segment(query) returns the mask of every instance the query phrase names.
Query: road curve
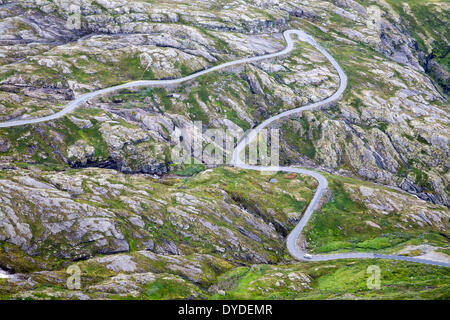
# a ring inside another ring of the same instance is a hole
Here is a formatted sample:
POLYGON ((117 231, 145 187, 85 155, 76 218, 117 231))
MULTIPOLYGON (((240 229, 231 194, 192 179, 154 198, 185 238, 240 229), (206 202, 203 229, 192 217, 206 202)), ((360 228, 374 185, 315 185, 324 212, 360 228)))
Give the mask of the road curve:
POLYGON ((206 69, 178 79, 162 80, 146 80, 134 81, 84 94, 72 101, 63 109, 51 115, 39 118, 18 120, 0 123, 0 128, 12 127, 39 123, 58 119, 71 112, 92 98, 121 89, 143 87, 163 87, 169 85, 176 85, 196 78, 202 75, 236 65, 245 63, 249 63, 282 56, 291 52, 294 47, 292 35, 296 35, 300 41, 307 42, 323 54, 331 63, 338 72, 340 79, 340 86, 334 94, 324 100, 301 107, 289 110, 274 116, 264 121, 246 135, 236 146, 233 153, 233 163, 235 167, 260 171, 280 171, 297 173, 310 176, 316 179, 319 184, 312 200, 298 224, 287 237, 287 250, 295 259, 303 261, 322 261, 342 259, 358 259, 373 258, 398 260, 449 267, 450 263, 425 259, 421 259, 410 257, 361 252, 338 253, 334 254, 313 255, 309 258, 305 258, 305 254, 297 244, 297 240, 317 205, 328 185, 326 178, 318 172, 304 169, 288 167, 267 167, 248 165, 243 162, 239 156, 248 144, 255 139, 261 130, 281 118, 308 110, 313 110, 339 99, 347 86, 347 77, 344 71, 333 57, 325 50, 308 34, 300 30, 288 30, 283 33, 287 46, 281 51, 269 54, 235 60, 206 69))
POLYGON ((333 254, 311 255, 307 259, 305 256, 306 253, 297 245, 297 241, 303 229, 309 220, 323 194, 328 187, 328 183, 325 177, 318 172, 304 169, 288 167, 267 167, 248 165, 243 162, 240 156, 248 144, 255 139, 261 130, 277 120, 281 118, 308 110, 316 109, 340 98, 347 86, 347 77, 344 71, 333 57, 316 42, 313 38, 302 31, 298 30, 288 30, 283 33, 287 43, 287 48, 293 48, 292 39, 292 35, 297 35, 299 40, 307 42, 321 52, 331 63, 339 74, 340 80, 340 84, 338 90, 332 95, 324 100, 301 107, 289 110, 267 119, 251 131, 239 142, 234 151, 233 156, 233 161, 235 166, 241 168, 262 171, 278 171, 298 173, 310 176, 316 179, 319 183, 318 187, 311 202, 305 212, 300 221, 287 237, 287 247, 288 251, 295 259, 303 261, 322 261, 342 259, 371 259, 375 258, 384 259, 399 260, 448 267, 450 267, 450 263, 425 259, 401 256, 362 252, 337 253, 333 254))
POLYGON ((12 127, 30 124, 34 124, 48 121, 58 119, 71 112, 87 101, 93 98, 122 89, 144 87, 163 87, 171 85, 176 85, 191 80, 208 73, 241 64, 253 62, 278 57, 289 53, 293 48, 293 42, 289 35, 292 31, 287 31, 284 33, 285 39, 289 39, 288 44, 282 51, 254 57, 244 58, 232 61, 215 66, 192 74, 181 78, 165 80, 146 80, 134 81, 123 84, 102 89, 81 95, 72 101, 63 109, 51 115, 33 119, 26 119, 11 121, 0 123, 0 128, 12 127))

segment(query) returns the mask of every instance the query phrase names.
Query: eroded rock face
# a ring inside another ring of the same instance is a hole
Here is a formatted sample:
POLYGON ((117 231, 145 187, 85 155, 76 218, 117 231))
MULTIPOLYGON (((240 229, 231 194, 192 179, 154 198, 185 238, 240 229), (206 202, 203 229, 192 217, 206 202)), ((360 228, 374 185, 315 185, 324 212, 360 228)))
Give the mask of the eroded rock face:
MULTIPOLYGON (((142 175, 122 175, 113 170, 95 168, 54 173, 44 172, 37 169, 15 174, 11 171, 0 180, 0 201, 2 205, 0 211, 0 239, 5 245, 2 249, 0 264, 12 270, 49 269, 57 261, 68 263, 74 260, 84 259, 100 254, 110 254, 138 249, 152 251, 141 253, 151 260, 154 254, 167 255, 177 255, 195 253, 202 247, 226 258, 263 263, 277 260, 284 250, 283 235, 295 222, 288 219, 281 211, 280 206, 287 206, 281 200, 284 192, 280 188, 280 183, 289 183, 292 189, 301 192, 305 198, 310 198, 315 187, 312 179, 300 177, 296 179, 287 180, 280 175, 277 183, 269 183, 266 177, 253 173, 248 177, 240 177, 237 170, 231 169, 212 170, 199 176, 198 187, 185 187, 181 178, 175 182, 163 181, 142 175), (248 183, 251 175, 263 189, 277 190, 278 195, 266 202, 271 208, 258 204, 258 199, 268 197, 266 193, 242 195, 240 191, 231 191, 214 183, 223 174, 221 170, 227 170, 228 174, 236 177, 235 183, 248 183), (30 257, 27 263, 17 258, 19 251, 30 257), (49 261, 43 261, 41 257, 48 257, 49 261)), ((105 257, 98 260, 114 271, 133 271, 137 268, 127 256, 123 255, 120 259, 105 257)), ((302 197, 291 202, 285 209, 293 211, 307 204, 302 197)))
POLYGON ((354 91, 338 105, 336 109, 328 109, 323 113, 304 113, 300 119, 300 127, 297 120, 287 121, 284 125, 281 136, 285 141, 283 151, 286 155, 286 161, 297 162, 296 153, 303 153, 303 162, 324 166, 335 170, 339 167, 344 168, 359 176, 385 184, 395 185, 428 201, 449 205, 448 195, 444 191, 448 182, 446 177, 442 174, 447 166, 448 150, 447 126, 448 118, 442 106, 443 101, 439 94, 424 75, 409 68, 395 67, 396 72, 401 75, 398 79, 394 75, 394 64, 390 62, 367 63, 364 67, 357 60, 342 62, 353 68, 359 67, 361 77, 371 76, 370 82, 390 87, 390 95, 383 94, 377 89, 364 86, 359 92, 354 91), (409 89, 414 83, 421 83, 420 87, 416 86, 414 90, 409 89), (310 152, 305 152, 307 146, 310 152))
MULTIPOLYGON (((435 228, 445 234, 448 229, 448 211, 440 207, 429 204, 420 199, 408 196, 399 192, 395 192, 386 190, 372 188, 364 186, 359 187, 359 191, 349 186, 347 189, 355 200, 362 200, 366 207, 377 214, 388 215, 396 215, 401 217, 397 227, 404 229, 404 230, 414 228, 414 226, 422 227, 427 226, 435 228)), ((368 224, 376 228, 376 225, 368 224)))
POLYGON ((11 146, 11 143, 10 145, 9 140, 3 137, 0 140, 0 152, 7 152, 11 146))
MULTIPOLYGON (((366 179, 401 188, 431 202, 448 205, 446 166, 448 140, 446 102, 423 72, 423 57, 434 49, 429 42, 425 42, 428 52, 422 52, 408 28, 413 8, 403 6, 404 16, 386 2, 380 1, 366 5, 351 1, 321 1, 315 4, 292 1, 240 1, 225 5, 214 5, 200 0, 187 10, 184 3, 170 2, 149 3, 137 1, 111 2, 95 5, 88 1, 81 1, 81 29, 69 29, 64 22, 68 9, 53 1, 30 1, 2 7, 0 12, 9 23, 3 25, 4 37, 12 43, 2 47, 5 64, 0 69, 1 120, 43 116, 55 111, 78 94, 137 79, 176 78, 238 57, 259 55, 283 49, 280 32, 288 28, 303 28, 325 44, 346 70, 350 80, 350 91, 334 109, 304 117, 310 127, 298 136, 310 146, 297 148, 291 141, 284 148, 286 162, 321 166, 331 170, 344 169, 366 179), (46 13, 47 25, 51 32, 44 32, 39 25, 43 17, 36 8, 46 13), (23 60, 12 59, 20 41, 23 60), (380 54, 370 52, 358 43, 371 47, 380 54)), ((200 119, 206 128, 240 128, 244 131, 267 118, 284 110, 326 98, 336 90, 339 81, 333 69, 319 53, 302 43, 298 49, 285 58, 234 68, 214 77, 185 84, 180 88, 166 88, 162 91, 104 98, 86 105, 91 109, 101 108, 104 112, 95 115, 86 113, 70 120, 83 132, 89 131, 100 139, 93 141, 84 134, 67 137, 69 123, 43 124, 42 142, 25 132, 9 149, 4 143, 0 156, 5 160, 30 161, 33 157, 41 162, 52 161, 68 163, 74 167, 95 166, 112 168, 129 173, 163 174, 170 171, 168 155, 174 143, 169 139, 174 126, 185 127, 200 119), (48 126, 54 126, 59 132, 50 132, 48 126), (197 91, 202 86, 208 93, 197 91), (15 143, 26 144, 22 149, 15 143)), ((433 11, 440 6, 433 5, 427 6, 433 11)), ((429 59, 430 66, 424 69, 436 69, 429 59)), ((435 34, 420 37, 432 39, 435 34)), ((8 139, 7 135, 0 134, 1 139, 8 139)))
MULTIPOLYGON (((276 263, 284 260, 284 238, 301 216, 317 184, 306 177, 261 176, 232 169, 209 170, 185 180, 174 177, 155 178, 177 170, 170 156, 176 141, 172 138, 177 129, 187 129, 202 120, 201 132, 216 128, 238 131, 236 138, 274 114, 327 98, 338 88, 339 79, 331 65, 315 50, 301 42, 289 56, 235 67, 173 87, 122 91, 87 102, 81 109, 62 119, 32 126, 0 130, 0 266, 11 271, 43 271, 11 275, 0 281, 0 298, 8 291, 8 298, 53 298, 90 299, 161 297, 160 287, 183 288, 164 297, 175 299, 192 299, 214 294, 223 295, 236 285, 235 274, 217 284, 217 276, 239 265, 276 263), (61 269, 79 259, 88 259, 77 263, 86 274, 81 292, 65 290, 67 274, 61 269), (18 170, 18 163, 34 166, 18 170), (51 171, 54 167, 72 170, 51 171)), ((351 0, 324 1, 242 0, 225 3, 210 1, 82 1, 80 26, 67 24, 68 2, 45 0, 22 0, 12 3, 0 0, 0 121, 45 116, 61 109, 78 95, 133 80, 179 78, 230 60, 280 51, 285 46, 280 32, 290 28, 302 28, 313 36, 341 63, 349 77, 349 88, 340 102, 319 111, 309 112, 273 125, 281 129, 282 161, 290 166, 296 163, 400 188, 415 196, 369 184, 343 183, 343 192, 364 211, 358 212, 357 230, 418 234, 431 231, 445 236, 448 229, 448 209, 437 204, 448 205, 448 104, 424 72, 431 74, 447 90, 448 72, 440 63, 435 41, 448 36, 414 27, 414 4, 402 3, 400 10, 389 1, 358 2, 351 0)), ((250 295, 269 298, 287 292, 298 294, 314 288, 316 278, 297 266, 250 266, 246 272, 259 274, 247 284, 250 295)), ((431 245, 417 235, 418 245, 397 248, 397 253, 449 261, 441 244, 431 245)), ((434 14, 428 18, 444 17, 449 4, 435 2, 426 5, 434 14)), ((182 139, 192 142, 195 133, 188 129, 182 139)), ((329 191, 323 202, 333 201, 338 195, 329 191)), ((204 164, 213 163, 211 155, 203 155, 204 164)), ((334 269, 336 265, 324 265, 317 268, 334 269)), ((212 138, 204 137, 203 144, 211 143, 212 138)))
POLYGON ((30 255, 35 255, 45 248, 59 257, 65 259, 75 259, 84 258, 94 253, 110 253, 128 251, 129 247, 122 232, 114 218, 114 214, 87 204, 79 204, 71 199, 69 194, 60 191, 51 185, 44 184, 28 176, 19 177, 16 182, 1 180, 1 200, 2 204, 1 213, 1 240, 17 246, 30 255), (47 239, 59 240, 60 247, 54 248, 55 243, 46 243, 47 239))
MULTIPOLYGON (((134 271, 123 271, 115 272, 106 268, 104 264, 92 259, 75 263, 74 266, 82 272, 82 280, 78 289, 71 289, 67 287, 68 274, 60 271, 35 272, 27 274, 14 274, 6 280, 0 280, 0 295, 5 298, 20 299, 77 299, 82 300, 99 299, 196 299, 233 297, 235 299, 269 297, 278 299, 297 298, 309 299, 325 295, 330 298, 353 299, 374 293, 365 288, 367 263, 360 261, 319 262, 311 264, 288 263, 281 265, 267 265, 235 266, 223 260, 206 255, 172 256, 164 256, 152 255, 151 259, 143 258, 143 251, 125 256, 141 267, 134 271), (357 284, 362 288, 352 294, 346 293, 344 296, 333 287, 325 291, 323 284, 343 274, 351 274, 351 285, 357 284), (173 264, 177 266, 182 263, 186 265, 180 270, 170 270, 166 268, 173 264), (201 274, 201 282, 196 281, 197 273, 201 274)), ((445 269, 434 266, 418 266, 396 262, 384 261, 383 265, 396 274, 402 273, 406 274, 400 294, 410 297, 423 291, 422 285, 427 287, 427 293, 432 292, 435 297, 445 297, 446 291, 440 289, 441 283, 448 279, 445 269), (405 287, 414 291, 405 294, 405 287), (421 276, 419 280, 416 279, 418 272, 421 276), (435 280, 436 275, 439 279, 435 280)), ((431 246, 421 246, 414 251, 429 251, 431 246)), ((118 254, 114 257, 120 260, 122 255, 118 254)))
POLYGON ((224 260, 210 255, 200 254, 185 256, 178 256, 160 255, 147 251, 138 251, 134 253, 110 255, 105 257, 90 259, 73 264, 82 272, 82 279, 79 290, 75 292, 66 287, 67 274, 57 271, 47 271, 35 272, 27 274, 17 273, 8 277, 6 282, 1 282, 0 291, 3 295, 4 289, 8 290, 17 297, 26 298, 36 298, 34 294, 43 281, 52 286, 42 293, 55 298, 66 298, 86 300, 91 299, 109 299, 113 297, 156 298, 169 298, 176 299, 185 298, 196 299, 205 297, 207 293, 205 289, 215 283, 219 275, 232 269, 234 265, 224 260), (97 274, 96 279, 91 278, 93 269, 97 274), (53 290, 55 286, 62 286, 61 290, 53 290), (171 287, 176 289, 170 289, 168 293, 166 290, 171 287))

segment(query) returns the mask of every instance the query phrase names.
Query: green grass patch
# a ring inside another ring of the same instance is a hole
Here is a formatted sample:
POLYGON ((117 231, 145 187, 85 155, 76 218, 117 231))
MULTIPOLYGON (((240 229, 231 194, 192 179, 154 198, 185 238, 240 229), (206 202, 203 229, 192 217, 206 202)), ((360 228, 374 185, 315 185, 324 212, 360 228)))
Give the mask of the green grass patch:
POLYGON ((205 170, 205 166, 202 164, 184 164, 182 169, 175 171, 175 174, 181 176, 192 176, 205 170))
POLYGON ((149 300, 174 299, 184 299, 190 296, 191 292, 187 286, 179 281, 166 279, 158 279, 150 283, 145 286, 145 298, 149 300))
POLYGON ((439 246, 446 246, 445 238, 436 229, 424 227, 419 230, 402 230, 394 227, 401 222, 401 215, 393 213, 386 215, 375 215, 369 214, 370 210, 360 201, 353 200, 345 189, 344 184, 361 184, 357 180, 335 176, 327 175, 329 186, 333 194, 332 199, 323 206, 320 211, 314 213, 304 232, 311 250, 322 253, 337 251, 392 251, 407 244, 418 244, 426 242, 439 246), (381 227, 379 229, 369 226, 365 221, 372 221, 381 227))

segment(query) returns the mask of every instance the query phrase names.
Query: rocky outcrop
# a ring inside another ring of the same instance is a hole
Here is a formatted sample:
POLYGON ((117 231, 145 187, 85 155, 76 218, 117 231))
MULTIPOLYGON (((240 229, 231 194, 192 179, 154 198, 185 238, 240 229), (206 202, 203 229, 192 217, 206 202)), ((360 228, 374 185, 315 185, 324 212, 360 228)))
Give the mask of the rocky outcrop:
MULTIPOLYGON (((192 166, 176 164, 171 155, 178 142, 195 141, 195 125, 203 134, 201 145, 219 147, 209 129, 226 129, 236 133, 235 138, 272 115, 329 97, 338 88, 339 78, 324 57, 303 42, 288 56, 227 69, 172 87, 124 90, 89 101, 73 114, 58 120, 34 125, 0 130, 0 267, 14 273, 0 278, 0 298, 51 298, 96 299, 128 298, 157 299, 163 297, 173 299, 273 297, 302 298, 320 284, 315 297, 323 297, 330 280, 347 274, 365 274, 365 262, 336 262, 331 265, 313 264, 309 271, 305 264, 266 265, 286 261, 284 238, 298 221, 312 196, 317 183, 310 178, 275 173, 267 175, 230 168, 203 169, 216 166, 212 154, 187 153, 203 163, 192 166), (66 266, 74 264, 84 273, 81 291, 66 289, 66 266)), ((423 22, 412 4, 379 0, 368 3, 349 0, 317 1, 245 0, 223 3, 200 1, 186 3, 113 0, 80 1, 80 21, 70 13, 69 1, 25 0, 0 6, 0 121, 49 115, 80 94, 134 80, 178 78, 241 57, 266 54, 283 49, 281 32, 289 28, 301 28, 314 36, 342 65, 349 77, 349 87, 340 102, 275 123, 274 127, 281 130, 282 163, 301 165, 402 189, 408 193, 330 174, 330 188, 304 239, 312 246, 322 240, 326 252, 342 248, 389 250, 402 254, 448 261, 444 240, 448 238, 448 209, 438 204, 448 205, 448 104, 424 72, 433 75, 445 89, 449 71, 440 64, 445 55, 445 34, 440 34, 439 21, 449 7, 442 3, 422 4, 429 14, 423 22), (431 23, 433 27, 422 27, 421 23, 431 23)))
MULTIPOLYGON (((307 203, 291 200, 287 206, 281 202, 284 193, 274 196, 267 204, 270 208, 260 205, 258 213, 247 209, 248 204, 259 201, 260 197, 267 198, 267 193, 251 194, 249 190, 240 191, 240 202, 231 199, 227 185, 219 188, 214 184, 227 172, 228 176, 225 180, 236 178, 233 183, 246 184, 254 178, 265 190, 280 190, 280 183, 287 183, 280 173, 279 183, 270 183, 265 181, 267 177, 252 174, 248 177, 240 177, 236 169, 217 169, 198 176, 198 187, 183 187, 182 179, 174 181, 160 181, 145 175, 123 175, 111 170, 93 168, 82 170, 71 170, 64 172, 46 173, 36 168, 32 171, 7 171, 0 181, 0 200, 2 204, 0 211, 0 241, 4 244, 0 257, 0 265, 14 271, 41 269, 52 269, 58 263, 67 264, 71 261, 89 258, 99 254, 110 254, 127 251, 148 250, 161 255, 177 255, 193 253, 205 249, 225 258, 239 261, 264 263, 277 261, 284 250, 282 237, 274 226, 275 222, 288 230, 296 222, 288 220, 281 210, 282 206, 293 212, 307 203), (26 254, 27 260, 20 259, 20 253, 26 254)), ((311 179, 300 177, 289 182, 292 190, 301 191, 305 198, 311 198, 315 185, 311 179)), ((132 268, 132 263, 127 260, 110 261, 105 257, 101 262, 111 264, 111 268, 132 268)), ((150 251, 147 256, 152 257, 150 251)))
MULTIPOLYGON (((447 157, 445 102, 428 79, 422 73, 421 61, 415 42, 401 16, 383 0, 365 7, 352 1, 321 2, 320 6, 281 1, 262 1, 252 4, 242 1, 215 9, 202 1, 194 11, 187 13, 175 4, 152 4, 135 1, 94 5, 82 1, 82 20, 80 32, 92 32, 75 42, 69 42, 80 35, 79 31, 60 28, 61 18, 52 17, 65 9, 50 1, 21 1, 22 8, 42 8, 50 17, 50 24, 60 31, 52 36, 46 35, 30 21, 22 21, 35 37, 29 39, 34 43, 52 37, 57 46, 45 53, 28 51, 29 60, 3 67, 1 94, 4 107, 1 117, 6 120, 26 115, 32 117, 50 113, 45 104, 70 98, 82 92, 138 78, 155 78, 178 77, 239 56, 257 55, 282 49, 280 43, 266 34, 252 35, 255 31, 269 33, 296 26, 303 18, 330 36, 337 50, 333 53, 349 72, 351 91, 338 106, 340 112, 330 111, 328 120, 314 116, 307 119, 311 130, 321 131, 320 136, 304 132, 312 141, 299 146, 285 146, 293 152, 288 160, 324 166, 333 170, 341 166, 363 178, 404 188, 429 201, 448 205, 448 196, 445 191, 447 182, 442 174, 447 157), (383 55, 372 55, 357 44, 364 43, 383 55), (340 31, 341 36, 329 31, 333 28, 340 31), (309 159, 305 152, 315 155, 316 159, 309 159), (235 33, 224 32, 234 27, 235 33)), ((102 115, 105 119, 92 128, 91 115, 83 116, 77 126, 83 130, 99 131, 102 139, 94 141, 79 136, 67 145, 55 138, 46 142, 55 152, 45 152, 39 141, 29 141, 26 150, 33 152, 16 154, 17 146, 13 145, 2 153, 14 159, 38 157, 44 162, 53 157, 74 167, 97 166, 117 169, 129 173, 163 174, 170 171, 168 155, 173 145, 169 140, 174 126, 184 128, 196 120, 202 120, 207 127, 247 130, 276 112, 328 97, 336 89, 338 80, 332 69, 318 53, 304 45, 285 59, 260 63, 231 70, 217 78, 159 92, 120 96, 98 101, 90 107, 100 107, 108 112, 102 115), (208 97, 194 89, 199 86, 205 87, 208 97), (132 124, 133 128, 123 123, 120 119, 132 124)), ((24 9, 13 5, 3 13, 13 20, 24 9)), ((39 14, 32 13, 33 19, 41 19, 39 14)), ((60 129, 67 132, 61 123, 60 129)))

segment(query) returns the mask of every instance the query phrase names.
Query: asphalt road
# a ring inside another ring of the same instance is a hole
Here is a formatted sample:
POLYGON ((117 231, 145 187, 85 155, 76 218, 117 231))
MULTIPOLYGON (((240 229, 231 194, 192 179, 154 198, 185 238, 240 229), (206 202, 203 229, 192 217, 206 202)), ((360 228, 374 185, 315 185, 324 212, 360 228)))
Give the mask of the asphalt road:
POLYGON ((317 109, 339 99, 347 86, 347 76, 336 60, 309 35, 301 30, 288 30, 283 33, 287 46, 281 51, 269 54, 232 61, 203 70, 182 78, 166 80, 147 80, 135 81, 99 90, 81 95, 71 102, 62 110, 51 115, 39 118, 17 120, 0 123, 0 128, 12 127, 43 122, 58 119, 71 112, 92 98, 116 91, 121 89, 143 87, 165 87, 171 85, 176 85, 196 78, 202 75, 240 64, 254 62, 286 55, 294 49, 293 35, 297 36, 298 40, 306 42, 313 46, 329 60, 339 74, 340 80, 340 85, 337 91, 331 96, 319 102, 313 103, 302 107, 289 110, 274 116, 264 121, 248 133, 236 146, 233 155, 233 163, 236 167, 260 171, 280 171, 297 173, 307 175, 316 179, 319 183, 316 193, 300 221, 287 237, 287 250, 295 259, 305 261, 322 261, 342 259, 360 259, 373 258, 398 260, 449 267, 450 263, 438 261, 403 256, 389 255, 361 252, 340 253, 319 255, 312 255, 308 258, 304 257, 306 253, 297 245, 297 240, 312 214, 328 185, 326 178, 316 171, 290 167, 267 167, 248 165, 243 162, 239 156, 246 146, 258 135, 261 130, 278 119, 304 111, 317 109))
MULTIPOLYGON (((284 50, 274 53, 232 61, 209 68, 181 78, 165 80, 146 80, 134 81, 120 85, 110 87, 91 92, 81 95, 72 101, 63 109, 51 115, 33 119, 24 119, 4 122, 0 124, 0 128, 11 127, 38 123, 58 119, 71 112, 87 101, 95 97, 101 96, 122 89, 144 87, 163 87, 180 84, 211 72, 216 71, 240 64, 254 62, 284 55, 293 50, 293 43, 291 39, 284 50)), ((296 31, 289 30, 284 33, 286 39, 290 39, 290 34, 296 31)))
POLYGON ((342 259, 360 259, 373 258, 398 260, 449 267, 450 263, 404 256, 389 255, 363 252, 356 252, 316 255, 309 255, 308 259, 305 256, 306 253, 298 246, 297 241, 300 235, 310 218, 328 185, 326 178, 318 172, 304 169, 288 167, 264 167, 245 164, 241 159, 240 155, 248 144, 255 139, 261 130, 281 118, 308 110, 317 109, 339 99, 346 88, 347 84, 347 76, 336 60, 311 37, 304 32, 299 30, 289 30, 283 33, 287 43, 286 49, 292 50, 293 46, 293 42, 292 35, 297 35, 299 40, 307 42, 321 52, 331 63, 339 74, 340 80, 340 84, 338 90, 331 96, 319 102, 313 103, 302 107, 289 110, 268 119, 263 122, 251 131, 239 142, 234 151, 233 156, 234 165, 239 168, 263 171, 275 171, 292 172, 311 176, 317 180, 319 184, 315 194, 300 221, 287 237, 287 247, 288 251, 295 259, 303 261, 322 261, 342 259))

